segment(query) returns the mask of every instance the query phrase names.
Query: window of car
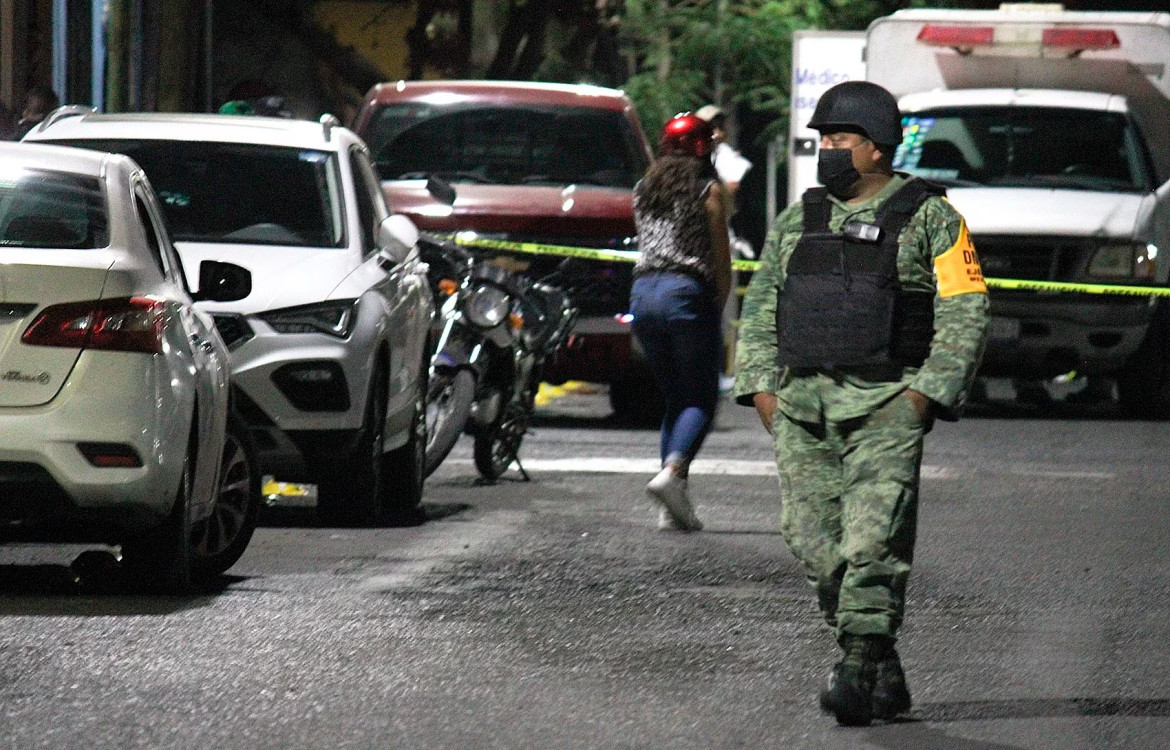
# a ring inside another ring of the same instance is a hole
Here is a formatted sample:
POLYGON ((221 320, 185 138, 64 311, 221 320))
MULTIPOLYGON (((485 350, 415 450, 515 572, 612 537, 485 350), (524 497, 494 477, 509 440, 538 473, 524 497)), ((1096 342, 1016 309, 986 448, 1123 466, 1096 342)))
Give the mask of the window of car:
POLYGON ((128 154, 144 169, 159 198, 173 239, 178 241, 321 247, 344 247, 345 239, 339 172, 335 156, 331 152, 280 146, 218 142, 117 139, 72 139, 58 144, 128 154))
POLYGON ((356 202, 362 229, 363 254, 367 254, 377 249, 376 236, 382 220, 386 215, 385 200, 367 157, 361 149, 355 148, 350 151, 350 163, 355 185, 356 202))
POLYGON ((423 179, 435 173, 453 182, 472 182, 488 184, 582 184, 631 188, 642 176, 648 164, 630 123, 620 112, 583 107, 550 107, 515 105, 446 104, 401 101, 377 109, 362 136, 369 145, 378 173, 383 180, 423 179))
POLYGON ((164 255, 156 226, 140 189, 136 187, 134 194, 135 213, 143 230, 152 259, 164 277, 168 277, 168 263, 164 255))
POLYGON ((0 245, 30 248, 87 249, 106 247, 109 243, 108 216, 100 182, 95 178, 55 171, 21 168, 10 171, 0 171, 0 245))
POLYGON ((1004 187, 1042 187, 1121 192, 1134 192, 1152 189, 1148 157, 1137 131, 1124 113, 1084 110, 1070 118, 1068 109, 1043 107, 973 107, 953 107, 916 113, 903 117, 904 140, 895 154, 894 167, 915 175, 956 186, 985 185, 1004 187))
POLYGON ((182 264, 176 254, 158 204, 152 195, 145 179, 139 178, 134 181, 135 208, 142 225, 150 249, 164 276, 172 280, 190 294, 190 288, 187 283, 182 264))

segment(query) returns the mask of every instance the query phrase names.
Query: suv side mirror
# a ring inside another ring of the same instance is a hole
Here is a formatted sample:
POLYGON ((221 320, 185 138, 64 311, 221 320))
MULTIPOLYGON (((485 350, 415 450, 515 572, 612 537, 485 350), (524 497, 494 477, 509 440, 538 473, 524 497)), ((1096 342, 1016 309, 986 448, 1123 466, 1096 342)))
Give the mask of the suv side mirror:
POLYGON ((402 262, 419 241, 419 231, 413 222, 406 216, 399 214, 393 214, 382 221, 378 231, 377 244, 396 264, 402 262))
POLYGON ((244 299, 250 294, 252 287, 252 275, 247 269, 232 263, 217 261, 205 260, 200 263, 199 282, 199 291, 192 296, 195 301, 205 301, 228 302, 244 299))

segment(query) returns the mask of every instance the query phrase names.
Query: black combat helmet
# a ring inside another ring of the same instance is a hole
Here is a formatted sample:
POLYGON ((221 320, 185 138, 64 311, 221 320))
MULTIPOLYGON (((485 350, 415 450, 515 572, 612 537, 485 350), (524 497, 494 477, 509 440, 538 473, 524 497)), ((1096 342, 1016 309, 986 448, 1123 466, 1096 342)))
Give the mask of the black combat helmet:
POLYGON ((896 99, 884 88, 868 81, 845 81, 830 88, 820 98, 808 126, 823 133, 838 129, 859 131, 876 144, 885 145, 896 145, 902 142, 901 116, 896 99))

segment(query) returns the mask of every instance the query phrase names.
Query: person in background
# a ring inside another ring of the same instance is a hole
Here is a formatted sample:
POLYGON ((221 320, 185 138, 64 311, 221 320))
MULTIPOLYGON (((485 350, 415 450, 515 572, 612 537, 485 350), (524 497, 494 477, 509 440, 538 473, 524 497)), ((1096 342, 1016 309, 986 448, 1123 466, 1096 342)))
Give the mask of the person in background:
POLYGON ((16 125, 14 136, 14 140, 19 140, 56 108, 60 106, 60 99, 51 87, 43 85, 34 85, 25 94, 21 116, 16 125))
MULTIPOLYGON (((714 147, 711 158, 717 174, 727 189, 729 197, 729 245, 733 260, 739 258, 754 260, 757 254, 749 241, 737 235, 730 222, 736 210, 735 205, 741 181, 753 165, 740 152, 728 143, 726 131, 727 117, 723 110, 714 104, 709 104, 702 107, 694 114, 712 127, 714 147)), ((728 335, 724 372, 720 376, 720 394, 728 394, 734 385, 734 335, 728 335)), ((723 309, 724 329, 730 333, 739 315, 739 298, 730 295, 723 309)), ((739 288, 739 275, 737 271, 732 272, 732 288, 739 288)))
POLYGON ((695 112, 696 116, 709 123, 712 129, 715 146, 712 155, 712 160, 716 171, 725 185, 732 200, 736 198, 742 178, 752 166, 751 162, 726 141, 726 114, 717 105, 706 105, 695 112))
POLYGON ((662 129, 658 156, 634 189, 634 215, 640 247, 631 295, 632 328, 653 369, 665 402, 660 442, 661 471, 647 484, 646 491, 659 510, 659 530, 697 531, 703 528, 688 495, 688 471, 713 423, 719 395, 719 379, 723 358, 721 314, 730 290, 730 255, 727 222, 730 199, 710 160, 714 144, 712 129, 704 120, 685 112, 672 118, 662 129))

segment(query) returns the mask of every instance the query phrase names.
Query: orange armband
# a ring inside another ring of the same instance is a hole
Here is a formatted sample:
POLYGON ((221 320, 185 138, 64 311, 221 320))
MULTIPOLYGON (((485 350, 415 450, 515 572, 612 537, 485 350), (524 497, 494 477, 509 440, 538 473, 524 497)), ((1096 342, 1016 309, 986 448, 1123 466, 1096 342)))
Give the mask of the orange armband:
POLYGON ((944 298, 971 293, 988 293, 977 254, 964 221, 961 223, 959 237, 951 248, 934 259, 938 293, 940 297, 944 298))

